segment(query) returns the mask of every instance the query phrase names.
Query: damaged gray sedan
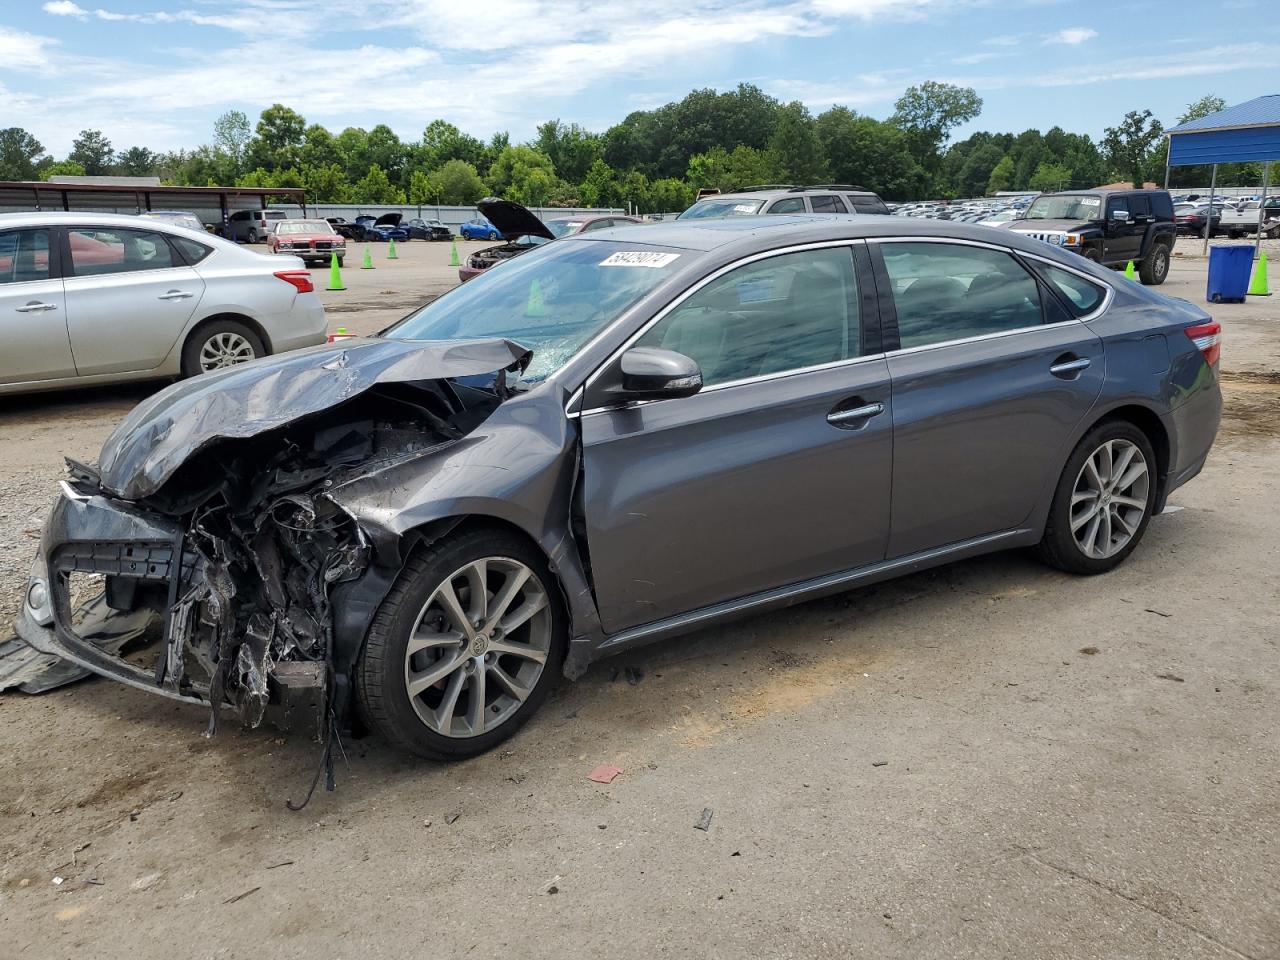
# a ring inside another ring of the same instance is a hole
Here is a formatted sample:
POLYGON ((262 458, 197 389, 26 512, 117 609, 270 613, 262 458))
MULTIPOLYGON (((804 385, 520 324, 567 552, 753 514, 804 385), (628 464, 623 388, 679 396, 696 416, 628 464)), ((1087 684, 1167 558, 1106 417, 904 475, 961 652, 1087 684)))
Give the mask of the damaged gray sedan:
POLYGON ((579 675, 593 659, 743 613, 795 602, 988 551, 1034 545, 1049 562, 1074 573, 1104 573, 1128 556, 1171 491, 1201 470, 1219 424, 1218 326, 1195 307, 1161 297, 1036 241, 982 228, 879 218, 807 217, 676 224, 568 238, 527 253, 434 301, 379 335, 264 359, 171 386, 137 407, 108 440, 96 465, 71 463, 44 532, 17 631, 33 647, 136 687, 198 704, 256 725, 270 708, 314 717, 328 742, 358 713, 398 745, 427 758, 465 757, 494 746, 527 721, 559 674, 579 675))

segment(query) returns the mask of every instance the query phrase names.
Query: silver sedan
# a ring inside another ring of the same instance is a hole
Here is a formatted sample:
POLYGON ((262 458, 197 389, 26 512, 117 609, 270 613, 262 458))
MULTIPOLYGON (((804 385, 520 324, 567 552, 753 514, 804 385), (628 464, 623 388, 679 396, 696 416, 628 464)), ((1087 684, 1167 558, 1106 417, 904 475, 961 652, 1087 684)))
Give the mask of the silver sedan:
POLYGON ((122 381, 192 375, 325 341, 325 315, 309 275, 299 259, 264 256, 208 234, 134 216, 69 213, 0 214, 0 342, 0 394, 122 381))

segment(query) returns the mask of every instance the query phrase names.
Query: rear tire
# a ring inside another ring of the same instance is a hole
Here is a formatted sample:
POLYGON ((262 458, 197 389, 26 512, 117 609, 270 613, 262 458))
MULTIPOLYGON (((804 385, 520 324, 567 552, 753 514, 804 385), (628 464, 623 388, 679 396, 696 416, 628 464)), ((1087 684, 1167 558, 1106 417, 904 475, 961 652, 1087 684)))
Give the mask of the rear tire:
POLYGON ((1061 570, 1080 575, 1094 575, 1108 572, 1126 559, 1140 541, 1149 522, 1157 494, 1158 464, 1149 437, 1133 423, 1121 420, 1107 420, 1097 425, 1081 440, 1068 459, 1054 493, 1045 531, 1037 550, 1042 561, 1061 570))
POLYGON ((214 370, 220 369, 265 356, 266 351, 260 337, 245 324, 234 320, 226 319, 214 321, 198 328, 189 338, 183 349, 182 362, 182 373, 185 378, 214 370))
POLYGON ((567 622, 554 579, 540 552, 520 537, 500 530, 477 528, 439 542, 412 556, 377 612, 356 670, 356 692, 362 715, 392 743, 420 757, 437 760, 459 759, 483 753, 512 736, 535 712, 557 680, 567 649, 567 622), (493 609, 515 578, 523 575, 502 613, 493 609), (469 624, 465 633, 449 610, 454 608, 469 624), (485 601, 479 602, 478 583, 484 583, 485 601), (416 680, 421 684, 412 695, 409 686, 416 680), (522 611, 535 610, 515 624, 522 611), (453 607, 441 600, 443 595, 453 599, 453 607), (411 638, 417 648, 410 653, 411 638))
POLYGON ((258 234, 255 228, 250 228, 247 233, 247 242, 250 244, 256 244, 258 241, 258 234))
POLYGON ((1139 268, 1139 277, 1142 284, 1147 285, 1159 285, 1163 283, 1167 276, 1170 264, 1170 254, 1168 245, 1161 243, 1154 243, 1146 258, 1141 261, 1139 268))
POLYGON ((487 236, 488 241, 497 241, 500 237, 496 231, 490 231, 487 236))

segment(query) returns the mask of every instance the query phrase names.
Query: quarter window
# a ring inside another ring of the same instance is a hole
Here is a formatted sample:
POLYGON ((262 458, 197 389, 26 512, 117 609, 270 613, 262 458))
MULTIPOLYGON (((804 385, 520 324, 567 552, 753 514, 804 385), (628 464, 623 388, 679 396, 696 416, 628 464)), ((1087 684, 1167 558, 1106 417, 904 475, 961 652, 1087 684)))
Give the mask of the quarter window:
POLYGON ((848 198, 855 212, 861 214, 886 215, 890 212, 882 201, 877 197, 869 195, 850 195, 848 198))
POLYGON ((49 234, 47 229, 13 230, 0 234, 0 284, 28 282, 50 279, 50 267, 49 234))
POLYGON ((695 359, 701 368, 704 384, 712 385, 817 366, 859 356, 860 342, 857 283, 848 246, 784 254, 739 267, 716 279, 690 297, 643 335, 637 345, 671 349, 695 359))
POLYGON ((79 228, 68 231, 73 276, 100 275, 161 269, 177 266, 173 252, 163 235, 149 231, 109 228, 79 228))
POLYGON ((814 213, 835 213, 846 214, 848 210, 840 197, 832 195, 817 195, 809 197, 814 213))
POLYGON ((1102 287, 1071 272, 1045 263, 1036 263, 1036 268, 1049 283, 1065 296, 1073 308, 1077 316, 1085 315, 1097 309, 1101 304, 1105 296, 1105 291, 1102 287))
POLYGON ((1040 292, 1035 279, 1009 254, 987 248, 945 243, 885 243, 880 244, 895 303, 901 348, 917 347, 1036 326, 1043 322, 1040 292))

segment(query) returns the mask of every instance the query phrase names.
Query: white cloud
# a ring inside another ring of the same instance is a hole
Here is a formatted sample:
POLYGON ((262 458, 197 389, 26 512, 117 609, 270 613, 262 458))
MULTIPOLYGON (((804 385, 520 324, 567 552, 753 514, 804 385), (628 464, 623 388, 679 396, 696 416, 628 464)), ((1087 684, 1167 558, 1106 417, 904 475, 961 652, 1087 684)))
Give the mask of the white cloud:
POLYGON ((998 52, 981 52, 954 58, 950 62, 956 65, 973 65, 1002 57, 1006 55, 998 52))
POLYGON ((52 38, 40 36, 0 26, 0 70, 16 70, 46 67, 50 61, 50 52, 48 48, 55 46, 57 41, 52 38))
POLYGON ((1097 31, 1091 28, 1074 27, 1062 30, 1045 38, 1045 43, 1055 43, 1071 45, 1078 45, 1098 36, 1097 31))
POLYGON ((43 4, 42 8, 44 12, 57 16, 70 16, 83 19, 89 16, 89 12, 70 0, 52 0, 43 4))

